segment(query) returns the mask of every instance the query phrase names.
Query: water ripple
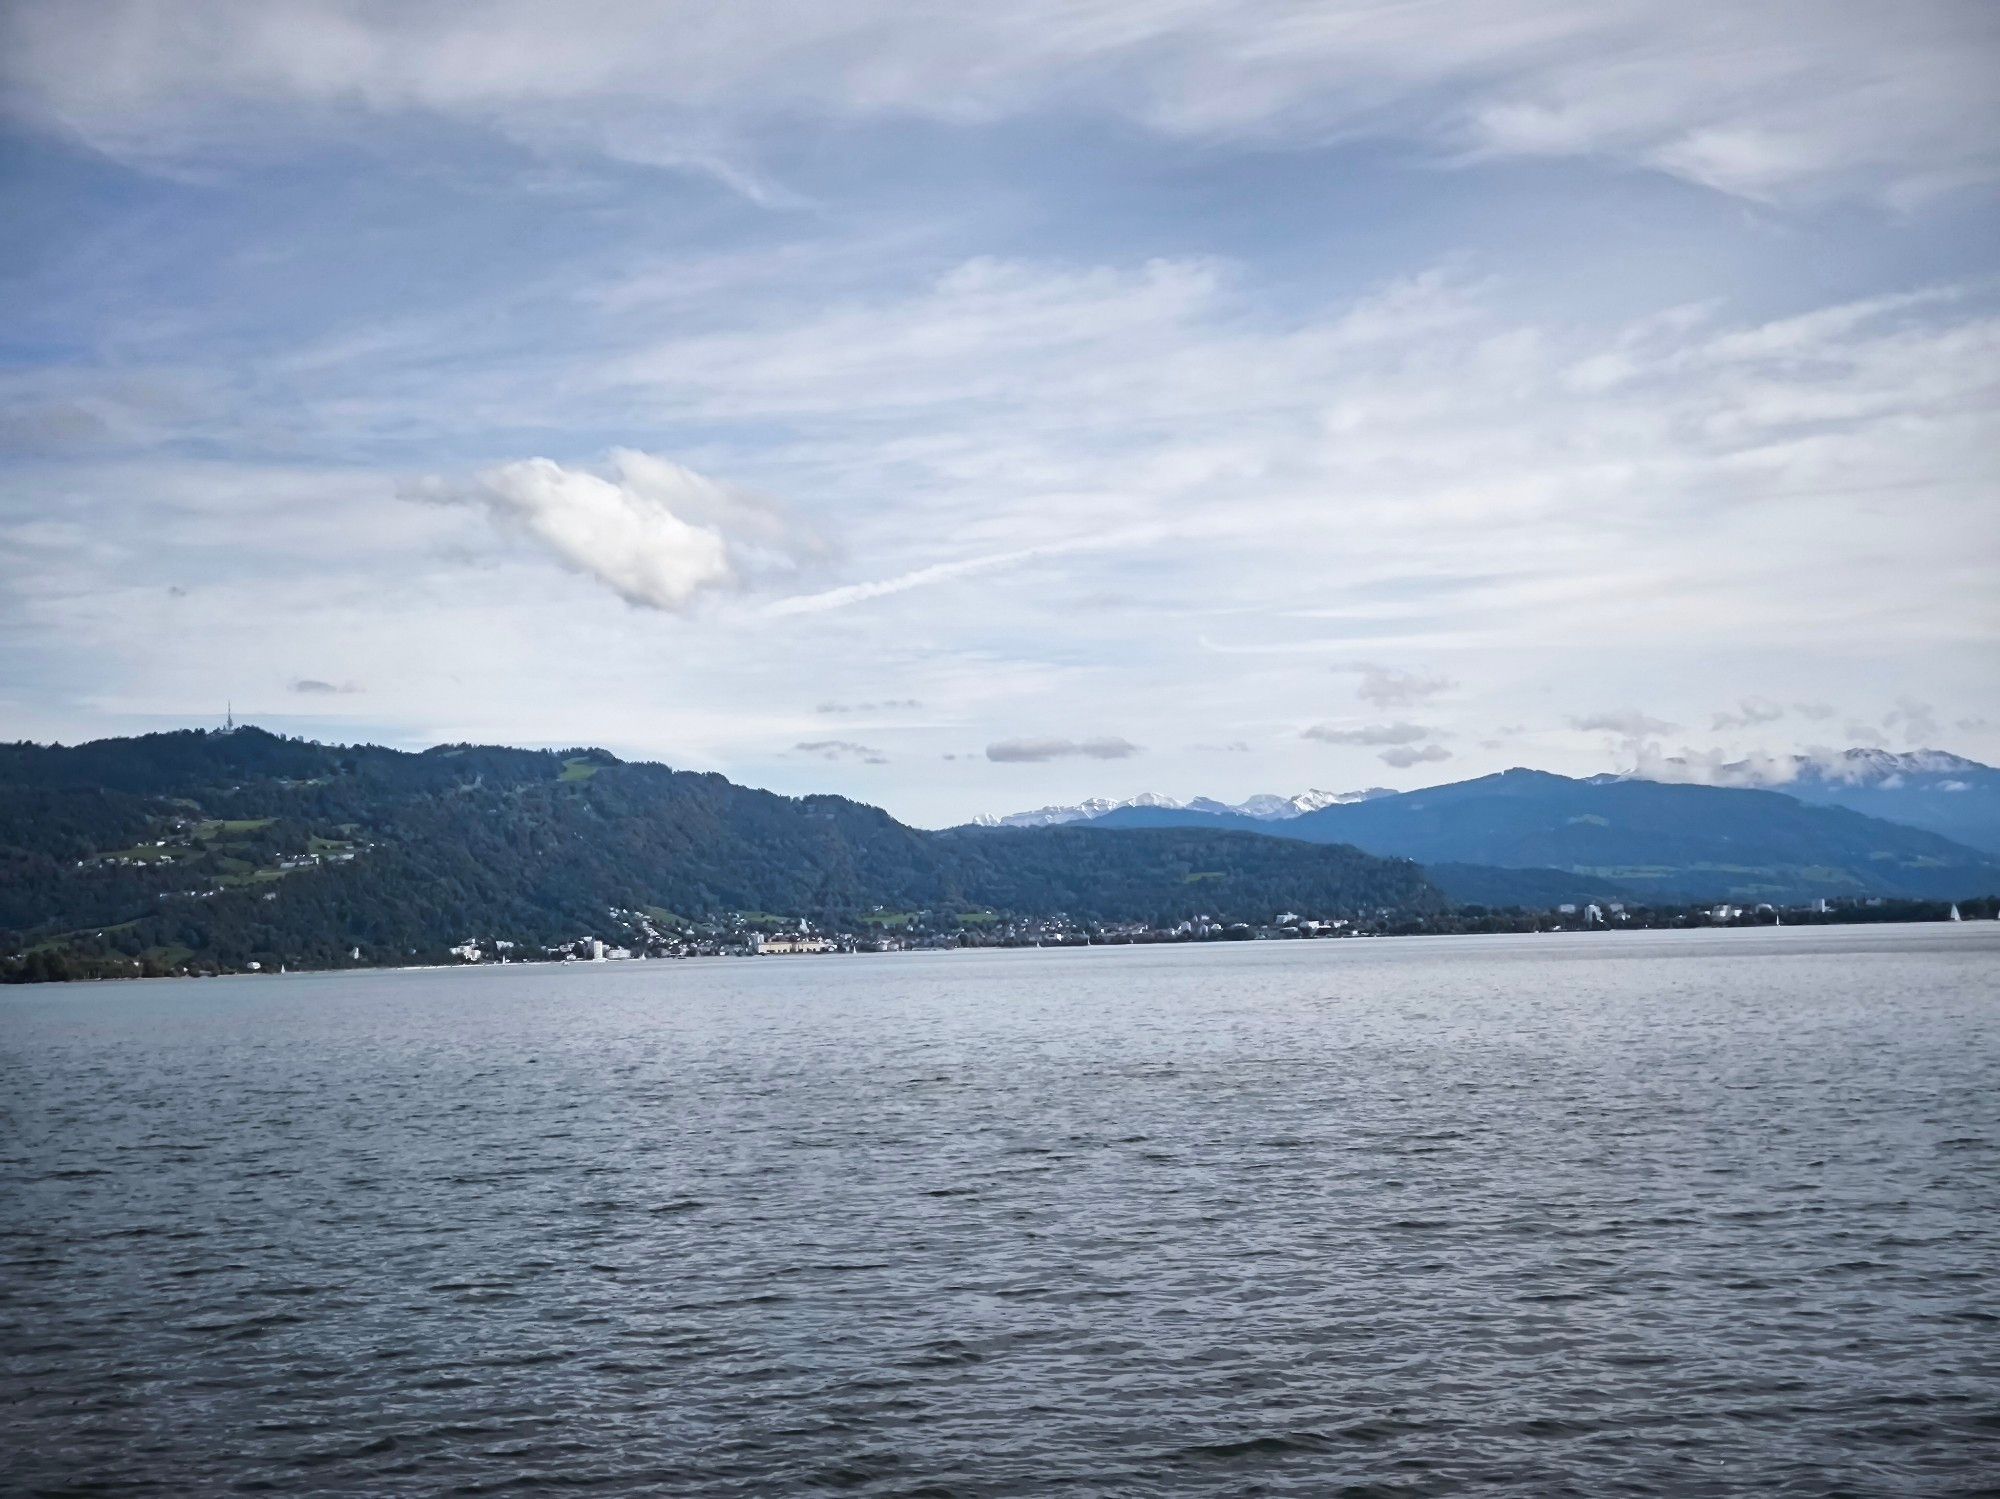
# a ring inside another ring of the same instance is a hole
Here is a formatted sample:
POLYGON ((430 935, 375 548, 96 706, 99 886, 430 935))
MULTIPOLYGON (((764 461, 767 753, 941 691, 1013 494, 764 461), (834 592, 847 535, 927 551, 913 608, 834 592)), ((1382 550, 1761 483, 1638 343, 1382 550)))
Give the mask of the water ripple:
POLYGON ((1999 1472, 2000 932, 1887 930, 1428 941, 606 966, 106 986, 10 995, 0 1005, 0 1431, 7 1493, 598 1493, 951 1495, 1968 1494, 1999 1472))

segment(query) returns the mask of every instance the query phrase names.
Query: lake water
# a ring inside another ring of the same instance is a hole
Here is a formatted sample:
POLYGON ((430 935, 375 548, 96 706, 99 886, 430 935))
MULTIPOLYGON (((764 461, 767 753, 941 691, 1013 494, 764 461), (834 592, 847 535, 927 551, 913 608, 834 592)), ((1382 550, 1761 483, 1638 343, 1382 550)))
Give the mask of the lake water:
POLYGON ((2000 923, 1946 927, 1399 940, 598 965, 57 987, 0 994, 0 1488, 27 1493, 857 1492, 867 1494, 1967 1494, 2000 1482, 2000 923))

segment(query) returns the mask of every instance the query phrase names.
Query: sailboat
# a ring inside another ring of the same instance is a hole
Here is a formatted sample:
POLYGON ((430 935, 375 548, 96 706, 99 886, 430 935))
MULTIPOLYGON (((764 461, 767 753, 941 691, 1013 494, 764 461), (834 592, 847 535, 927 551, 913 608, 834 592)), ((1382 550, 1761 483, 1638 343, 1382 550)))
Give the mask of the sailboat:
POLYGON ((1954 903, 1950 908, 1948 919, 1953 922, 1959 922, 1963 920, 1958 906, 1954 903))

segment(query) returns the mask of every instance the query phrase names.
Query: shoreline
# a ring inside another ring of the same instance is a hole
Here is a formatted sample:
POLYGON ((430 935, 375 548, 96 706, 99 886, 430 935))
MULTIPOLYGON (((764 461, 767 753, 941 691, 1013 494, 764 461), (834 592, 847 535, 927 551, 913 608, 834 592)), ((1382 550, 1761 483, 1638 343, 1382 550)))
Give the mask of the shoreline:
POLYGON ((1541 939, 1590 939, 1649 936, 1669 939, 1741 934, 1745 936, 1848 931, 1955 930, 1969 935, 1991 931, 2000 941, 2000 918, 1927 919, 1694 925, 1642 925, 1450 932, 1360 933, 1351 936, 1262 940, 1188 939, 1137 942, 1102 941, 1037 944, 967 944, 876 950, 773 954, 730 953, 592 960, 371 964, 291 969, 281 972, 231 970, 200 974, 110 975, 0 985, 0 991, 67 990, 87 986, 287 979, 458 972, 483 973, 524 970, 579 970, 626 973, 686 964, 737 965, 750 958, 901 959, 980 953, 1059 953, 1172 949, 1239 951, 1289 950, 1310 945, 1343 947, 1359 943, 1448 942, 1481 939, 1511 944, 1541 939))

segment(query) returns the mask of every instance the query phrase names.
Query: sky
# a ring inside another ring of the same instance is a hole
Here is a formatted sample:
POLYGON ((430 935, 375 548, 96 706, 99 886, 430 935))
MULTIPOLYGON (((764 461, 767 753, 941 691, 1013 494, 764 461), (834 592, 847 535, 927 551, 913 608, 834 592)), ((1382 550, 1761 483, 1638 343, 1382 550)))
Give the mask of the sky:
POLYGON ((789 792, 840 791, 924 826, 1090 796, 1407 788, 1528 764, 1575 775, 1879 745, 2000 756, 2000 11, 1985 0, 1781 0, 1731 7, 1630 0, 1017 0, 1011 4, 348 3, 8 0, 0 32, 0 737, 67 741, 240 719, 323 740, 591 745, 789 792))

